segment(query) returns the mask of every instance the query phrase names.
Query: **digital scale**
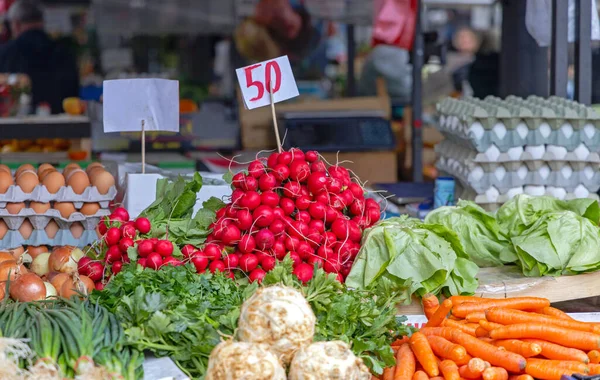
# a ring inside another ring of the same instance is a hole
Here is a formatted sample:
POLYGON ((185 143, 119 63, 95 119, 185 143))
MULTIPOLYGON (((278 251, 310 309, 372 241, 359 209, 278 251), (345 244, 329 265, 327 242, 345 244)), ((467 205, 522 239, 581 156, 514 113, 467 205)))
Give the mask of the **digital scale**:
POLYGON ((382 111, 317 111, 313 112, 285 112, 278 115, 279 134, 283 141, 284 150, 293 147, 297 147, 303 150, 316 150, 322 152, 352 152, 390 150, 394 150, 396 146, 395 137, 386 113, 382 111))

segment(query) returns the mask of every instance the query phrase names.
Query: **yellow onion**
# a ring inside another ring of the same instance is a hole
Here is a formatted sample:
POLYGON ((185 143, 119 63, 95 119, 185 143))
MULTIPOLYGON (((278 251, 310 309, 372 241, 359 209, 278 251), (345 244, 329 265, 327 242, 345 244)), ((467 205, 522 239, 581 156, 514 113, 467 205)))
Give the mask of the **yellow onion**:
POLYGON ((11 298, 16 301, 27 302, 42 300, 46 298, 46 287, 40 277, 33 273, 27 273, 18 276, 16 280, 10 284, 10 288, 9 289, 11 298))
POLYGON ((62 247, 58 247, 53 250, 49 257, 49 266, 50 270, 52 270, 64 273, 70 273, 77 272, 78 267, 77 264, 78 262, 84 255, 83 251, 78 248, 66 246, 62 247))
POLYGON ((62 297, 69 299, 74 296, 79 296, 83 295, 86 296, 91 293, 95 286, 93 281, 89 277, 85 276, 80 276, 75 273, 70 278, 64 281, 60 289, 59 294, 62 297))
POLYGON ((70 279, 70 275, 66 273, 62 273, 51 272, 48 276, 49 282, 50 280, 51 285, 53 285, 57 291, 61 289, 63 283, 70 279))
POLYGON ((35 273, 40 276, 43 276, 49 273, 49 261, 50 253, 46 252, 46 253, 39 254, 33 261, 30 267, 31 271, 35 273))
POLYGON ((44 284, 46 288, 46 298, 52 297, 56 297, 58 294, 56 289, 52 284, 48 282, 44 282, 44 284))
POLYGON ((27 251, 34 261, 38 255, 39 255, 43 253, 48 253, 49 251, 47 247, 45 246, 28 246, 27 251))
POLYGON ((6 251, 0 251, 0 263, 9 260, 15 260, 12 254, 6 251))
POLYGON ((14 281, 19 274, 24 274, 28 273, 27 269, 22 264, 18 264, 16 260, 8 260, 0 263, 0 282, 4 282, 9 280, 14 281))

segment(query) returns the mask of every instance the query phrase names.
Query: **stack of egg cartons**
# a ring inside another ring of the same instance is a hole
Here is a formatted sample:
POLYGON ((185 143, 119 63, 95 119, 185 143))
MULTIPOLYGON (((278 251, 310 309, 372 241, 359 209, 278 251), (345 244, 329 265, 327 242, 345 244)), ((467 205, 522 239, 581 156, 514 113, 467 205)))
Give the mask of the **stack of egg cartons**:
POLYGON ((438 156, 437 167, 444 174, 455 177, 457 181, 456 198, 473 200, 489 209, 494 209, 516 195, 523 193, 531 195, 550 195, 560 199, 585 198, 599 198, 596 194, 600 187, 600 116, 592 109, 576 102, 557 97, 543 98, 532 96, 526 99, 510 96, 504 100, 494 97, 488 97, 483 100, 472 98, 460 100, 448 98, 438 104, 439 128, 446 139, 435 147, 438 156))

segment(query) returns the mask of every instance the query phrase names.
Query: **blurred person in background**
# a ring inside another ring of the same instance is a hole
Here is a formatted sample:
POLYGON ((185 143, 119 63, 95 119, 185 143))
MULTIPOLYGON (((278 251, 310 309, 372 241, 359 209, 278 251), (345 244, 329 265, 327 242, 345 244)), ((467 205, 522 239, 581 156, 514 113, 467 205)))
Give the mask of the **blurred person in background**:
POLYGON ((490 31, 482 33, 481 38, 481 42, 477 51, 475 54, 475 58, 469 69, 468 80, 472 88, 474 97, 483 98, 487 96, 499 96, 499 81, 500 71, 499 67, 500 53, 500 37, 498 33, 490 31))
POLYGON ((52 40, 44 30, 43 13, 41 6, 37 0, 18 0, 10 8, 7 17, 10 23, 10 27, 13 40, 0 47, 0 73, 19 73, 28 75, 32 84, 32 112, 41 104, 48 103, 53 114, 62 113, 62 100, 68 97, 77 97, 79 93, 79 79, 77 66, 75 58, 68 49, 52 40))

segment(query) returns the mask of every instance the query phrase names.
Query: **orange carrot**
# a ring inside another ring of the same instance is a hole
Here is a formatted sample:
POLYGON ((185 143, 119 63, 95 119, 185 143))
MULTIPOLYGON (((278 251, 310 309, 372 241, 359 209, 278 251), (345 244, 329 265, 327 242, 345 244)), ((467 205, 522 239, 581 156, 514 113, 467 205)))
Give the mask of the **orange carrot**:
POLYGON ((412 380, 429 380, 429 376, 423 371, 416 371, 414 375, 413 376, 412 380))
POLYGON ((479 325, 475 331, 476 336, 479 338, 487 337, 489 333, 488 332, 487 330, 480 326, 479 325))
POLYGON ((492 367, 485 369, 482 375, 483 380, 508 380, 508 373, 504 368, 498 367, 492 367))
POLYGON ((536 379, 545 380, 560 380, 564 374, 565 375, 569 376, 573 374, 573 371, 569 369, 559 367, 548 363, 543 363, 546 361, 528 361, 526 368, 526 373, 536 379))
POLYGON ((600 364, 589 364, 588 366, 590 370, 589 373, 589 375, 600 375, 600 364))
POLYGON ((522 374, 524 375, 515 375, 509 376, 509 380, 534 380, 532 376, 527 374, 522 374))
POLYGON ((467 315, 465 318, 468 322, 473 323, 479 323, 480 320, 484 320, 486 319, 485 314, 485 312, 481 311, 477 311, 467 315))
POLYGON ((584 363, 588 363, 589 361, 588 355, 583 351, 573 348, 565 347, 561 345, 548 342, 543 340, 529 339, 523 339, 524 342, 533 343, 538 345, 542 348, 540 355, 548 359, 557 360, 575 361, 584 363))
POLYGON ((455 306, 452 311, 452 315, 462 318, 471 313, 479 311, 484 311, 490 308, 496 307, 501 308, 523 310, 538 309, 549 306, 550 302, 546 299, 533 297, 518 297, 514 298, 492 300, 482 303, 465 303, 455 306))
POLYGON ((532 362, 532 363, 539 362, 546 364, 546 365, 555 366, 559 368, 565 368, 574 372, 572 373, 587 374, 589 371, 589 367, 585 364, 580 362, 560 360, 547 360, 541 359, 529 358, 527 363, 532 362))
POLYGON ((430 380, 445 380, 444 377, 440 376, 436 376, 438 377, 431 377, 430 380))
POLYGON ((459 345, 453 343, 441 337, 437 336, 427 336, 428 341, 435 355, 444 359, 449 359, 455 361, 459 361, 464 360, 467 355, 465 348, 459 345))
POLYGON ((452 341, 464 347, 471 356, 477 357, 489 362, 493 365, 497 366, 501 366, 511 372, 518 373, 525 369, 526 361, 522 356, 508 351, 504 352, 499 350, 496 346, 483 342, 476 338, 460 331, 454 331, 452 341))
POLYGON ((424 313, 427 319, 429 320, 433 315, 438 308, 439 306, 439 302, 438 297, 430 293, 429 293, 422 297, 422 302, 424 313))
POLYGON ((435 327, 440 326, 447 316, 452 308, 452 301, 445 299, 436 311, 428 321, 425 327, 435 327))
POLYGON ((498 340, 494 342, 494 345, 505 348, 507 350, 518 354, 526 358, 533 357, 539 355, 542 351, 542 347, 535 343, 522 341, 514 339, 509 339, 507 340, 498 340))
POLYGON ((401 345, 396 356, 396 366, 394 374, 393 380, 411 380, 415 372, 416 362, 415 357, 412 351, 409 343, 405 343, 401 345))
POLYGON ((567 320, 552 316, 542 315, 516 310, 493 308, 486 310, 486 319, 491 322, 499 323, 504 325, 508 325, 526 323, 531 323, 550 324, 556 326, 580 331, 593 332, 597 333, 600 332, 600 327, 588 323, 571 320, 567 320))
POLYGON ((584 350, 591 350, 600 348, 600 335, 588 332, 578 331, 546 324, 527 323, 523 324, 514 324, 490 331, 490 337, 493 339, 517 339, 526 338, 541 339, 562 345, 566 347, 576 348, 584 350))
POLYGON ((535 310, 536 313, 545 315, 552 316, 562 319, 569 320, 574 320, 574 319, 564 312, 560 310, 553 307, 546 307, 544 308, 535 310))
POLYGON ((593 350, 587 353, 587 354, 590 363, 596 364, 600 363, 600 351, 596 350, 593 350))
POLYGON ((476 336, 476 331, 477 327, 470 326, 466 324, 462 324, 456 321, 445 319, 442 325, 445 327, 451 327, 457 329, 466 333, 473 336, 476 336))
POLYGON ((391 344, 391 346, 396 346, 398 347, 405 343, 408 343, 409 341, 409 340, 408 336, 405 336, 400 339, 398 339, 391 344))
POLYGON ((492 299, 485 298, 474 296, 453 296, 449 298, 452 300, 452 301, 454 305, 459 305, 465 303, 480 303, 492 301, 492 299))
POLYGON ((479 322, 480 326, 489 332, 490 331, 504 326, 504 325, 492 322, 490 322, 486 320, 480 320, 479 322))
POLYGON ((458 366, 459 364, 459 366, 468 364, 469 362, 472 358, 471 356, 467 354, 464 358, 464 359, 459 360, 455 361, 458 366))
POLYGON ((469 379, 476 379, 480 378, 483 372, 486 368, 483 360, 478 358, 472 358, 467 365, 462 365, 459 369, 459 373, 462 378, 469 379))
POLYGON ((454 361, 450 360, 444 360, 440 363, 439 368, 442 373, 445 380, 460 380, 460 377, 457 364, 454 361))
POLYGON ((383 374, 383 380, 393 380, 395 367, 387 367, 389 368, 385 368, 383 374))
POLYGON ((447 327, 424 327, 419 330, 419 331, 425 335, 429 336, 432 335, 440 336, 448 340, 452 340, 452 336, 453 332, 455 329, 447 327))
POLYGON ((420 332, 416 332, 411 336, 410 341, 410 345, 417 359, 421 364, 426 373, 431 377, 439 376, 439 369, 436 360, 436 358, 430 346, 426 336, 420 332))

